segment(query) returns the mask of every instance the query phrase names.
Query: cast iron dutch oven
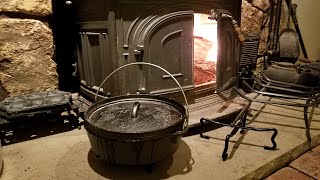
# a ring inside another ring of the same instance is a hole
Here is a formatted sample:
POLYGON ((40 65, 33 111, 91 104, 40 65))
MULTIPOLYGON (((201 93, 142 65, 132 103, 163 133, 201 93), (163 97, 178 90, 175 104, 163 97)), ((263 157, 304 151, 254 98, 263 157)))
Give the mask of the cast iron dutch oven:
MULTIPOLYGON (((187 131, 188 121, 188 105, 186 100, 186 107, 171 99, 158 96, 146 95, 126 95, 105 99, 94 104, 85 112, 85 117, 84 126, 87 132, 92 149, 96 156, 112 164, 131 165, 144 165, 151 164, 166 158, 174 153, 180 145, 181 137, 187 131)), ((180 88, 185 99, 185 95, 178 81, 166 70, 156 65, 148 63, 138 62, 125 65, 117 69, 108 76, 102 83, 99 88, 100 89, 102 85, 113 73, 127 66, 139 64, 148 65, 160 68, 172 77, 180 88)))

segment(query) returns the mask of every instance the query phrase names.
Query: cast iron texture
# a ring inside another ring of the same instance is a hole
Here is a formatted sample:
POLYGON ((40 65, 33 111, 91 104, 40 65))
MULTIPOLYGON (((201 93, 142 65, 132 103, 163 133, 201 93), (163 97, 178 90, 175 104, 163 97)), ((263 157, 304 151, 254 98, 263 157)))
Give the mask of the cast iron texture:
POLYGON ((184 106, 170 99, 157 96, 145 95, 128 95, 126 96, 121 96, 115 97, 98 102, 91 106, 85 113, 85 128, 99 135, 114 139, 131 140, 140 140, 159 137, 168 134, 176 132, 178 130, 183 130, 183 125, 186 118, 186 112, 184 106), (132 106, 134 102, 142 102, 142 106, 138 114, 138 118, 131 118, 130 114, 132 106), (155 110, 158 108, 165 108, 174 111, 172 116, 169 114, 164 113, 159 110, 155 110), (127 103, 128 106, 122 109, 121 111, 128 111, 120 116, 119 109, 127 103), (157 114, 148 115, 150 109, 151 109, 157 114), (132 123, 133 121, 137 122, 136 126, 132 127, 135 123, 132 123), (113 119, 109 116, 116 116, 113 119), (108 122, 100 122, 104 120, 108 122), (150 123, 154 125, 150 127, 150 123), (148 108, 143 106, 149 106, 148 108))
POLYGON ((157 96, 145 95, 126 95, 103 100, 91 106, 85 113, 84 127, 86 128, 92 149, 95 154, 102 159, 112 164, 133 165, 142 165, 151 164, 163 159, 173 154, 179 146, 182 135, 188 130, 184 126, 187 116, 184 106, 170 99, 157 96), (133 106, 137 102, 141 103, 137 114, 137 118, 131 116, 133 106), (104 120, 109 122, 100 122, 104 120), (118 108, 122 108, 119 112, 118 108), (122 110, 123 114, 119 113, 122 110), (153 114, 150 114, 151 110, 153 114))
MULTIPOLYGON (((241 5, 242 1, 228 0, 208 0, 204 1, 192 0, 180 0, 176 1, 168 0, 156 1, 158 0, 138 0, 134 1, 122 0, 95 0, 91 1, 83 0, 74 0, 72 6, 75 11, 75 18, 78 35, 77 42, 74 47, 77 53, 77 68, 81 86, 81 92, 87 96, 92 98, 100 82, 113 70, 127 63, 140 62, 147 62, 159 65, 171 72, 185 90, 189 90, 194 89, 193 68, 193 51, 194 47, 193 40, 193 19, 194 13, 201 13, 210 15, 212 9, 220 8, 229 11, 233 18, 239 22, 241 17, 241 5)), ((175 92, 178 90, 173 82, 163 72, 146 67, 135 67, 119 73, 110 79, 110 84, 103 86, 100 93, 106 96, 117 96, 123 94, 140 92, 147 89, 149 94, 163 94, 175 92)), ((238 62, 234 59, 239 59, 240 52, 240 47, 235 39, 233 34, 232 25, 228 22, 220 21, 218 31, 219 55, 217 65, 217 69, 223 71, 217 74, 217 81, 216 88, 223 87, 227 84, 234 81, 238 71, 238 62)))
POLYGON ((87 132, 92 149, 98 158, 100 158, 111 164, 126 165, 146 165, 155 163, 168 157, 174 153, 180 145, 182 134, 176 134, 168 135, 158 138, 146 140, 138 141, 129 141, 111 139, 103 136, 100 136, 94 133, 87 129, 87 132))
POLYGON ((55 112, 62 112, 66 108, 70 108, 72 99, 71 93, 60 91, 52 91, 48 92, 36 92, 24 95, 12 97, 9 97, 4 100, 0 102, 0 117, 7 119, 13 119, 33 116, 37 114, 49 114, 55 112))
POLYGON ((319 63, 312 63, 300 66, 297 66, 293 64, 289 63, 281 62, 283 63, 277 63, 272 65, 265 70, 263 70, 263 72, 266 76, 272 80, 283 82, 292 83, 292 84, 301 85, 309 87, 315 87, 320 86, 320 73, 319 69, 316 68, 319 67, 319 63), (289 66, 285 64, 289 64, 291 66, 289 66))

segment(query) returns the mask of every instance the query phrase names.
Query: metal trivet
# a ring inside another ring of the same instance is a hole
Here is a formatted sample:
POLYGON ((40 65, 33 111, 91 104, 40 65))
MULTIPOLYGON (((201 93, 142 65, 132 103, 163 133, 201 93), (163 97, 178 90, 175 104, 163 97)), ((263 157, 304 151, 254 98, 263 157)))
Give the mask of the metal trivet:
MULTIPOLYGON (((272 131, 273 133, 271 137, 272 146, 264 146, 264 149, 269 150, 275 150, 277 146, 275 139, 278 133, 277 129, 273 128, 259 128, 246 126, 246 123, 248 112, 253 100, 249 100, 247 99, 249 102, 242 110, 231 124, 227 124, 211 119, 205 118, 201 118, 200 121, 201 128, 200 135, 201 138, 210 139, 210 137, 202 133, 205 131, 205 127, 206 123, 212 124, 216 124, 233 128, 233 129, 230 134, 227 135, 225 139, 225 143, 224 148, 222 155, 222 160, 225 161, 228 157, 228 153, 229 141, 231 137, 232 137, 241 129, 240 133, 242 134, 247 130, 262 132, 272 131)), ((239 90, 235 88, 236 92, 240 93, 240 91, 239 90)), ((257 95, 252 99, 256 99, 259 95, 257 95)))

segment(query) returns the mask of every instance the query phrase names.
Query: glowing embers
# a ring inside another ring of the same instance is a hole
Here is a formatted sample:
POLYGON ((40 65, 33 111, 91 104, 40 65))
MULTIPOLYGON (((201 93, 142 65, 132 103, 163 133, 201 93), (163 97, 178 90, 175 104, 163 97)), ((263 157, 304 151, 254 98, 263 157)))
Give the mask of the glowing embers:
POLYGON ((213 20, 208 19, 209 15, 205 14, 201 14, 195 13, 194 16, 194 84, 199 85, 207 83, 211 83, 215 82, 216 76, 216 65, 218 49, 217 34, 217 22, 213 20))

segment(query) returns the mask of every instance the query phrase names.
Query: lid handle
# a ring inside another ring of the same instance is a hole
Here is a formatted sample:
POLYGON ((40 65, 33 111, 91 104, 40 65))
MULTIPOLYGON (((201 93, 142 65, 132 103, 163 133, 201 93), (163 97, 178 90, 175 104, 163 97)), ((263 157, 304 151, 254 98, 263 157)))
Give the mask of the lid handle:
POLYGON ((131 113, 131 118, 137 118, 139 109, 140 109, 140 103, 138 102, 134 102, 131 113))
MULTIPOLYGON (((129 66, 136 65, 146 65, 155 67, 163 71, 173 79, 176 83, 180 89, 185 101, 185 105, 186 113, 185 121, 183 126, 183 130, 184 128, 188 128, 189 112, 189 107, 187 99, 183 89, 180 84, 174 76, 169 72, 165 69, 157 65, 151 63, 141 62, 136 62, 134 63, 130 63, 122 66, 116 69, 112 72, 103 80, 98 89, 96 93, 95 94, 95 101, 97 101, 98 93, 104 83, 115 73, 121 69, 122 69, 129 66)), ((104 98, 106 97, 100 96, 98 96, 104 98)))

